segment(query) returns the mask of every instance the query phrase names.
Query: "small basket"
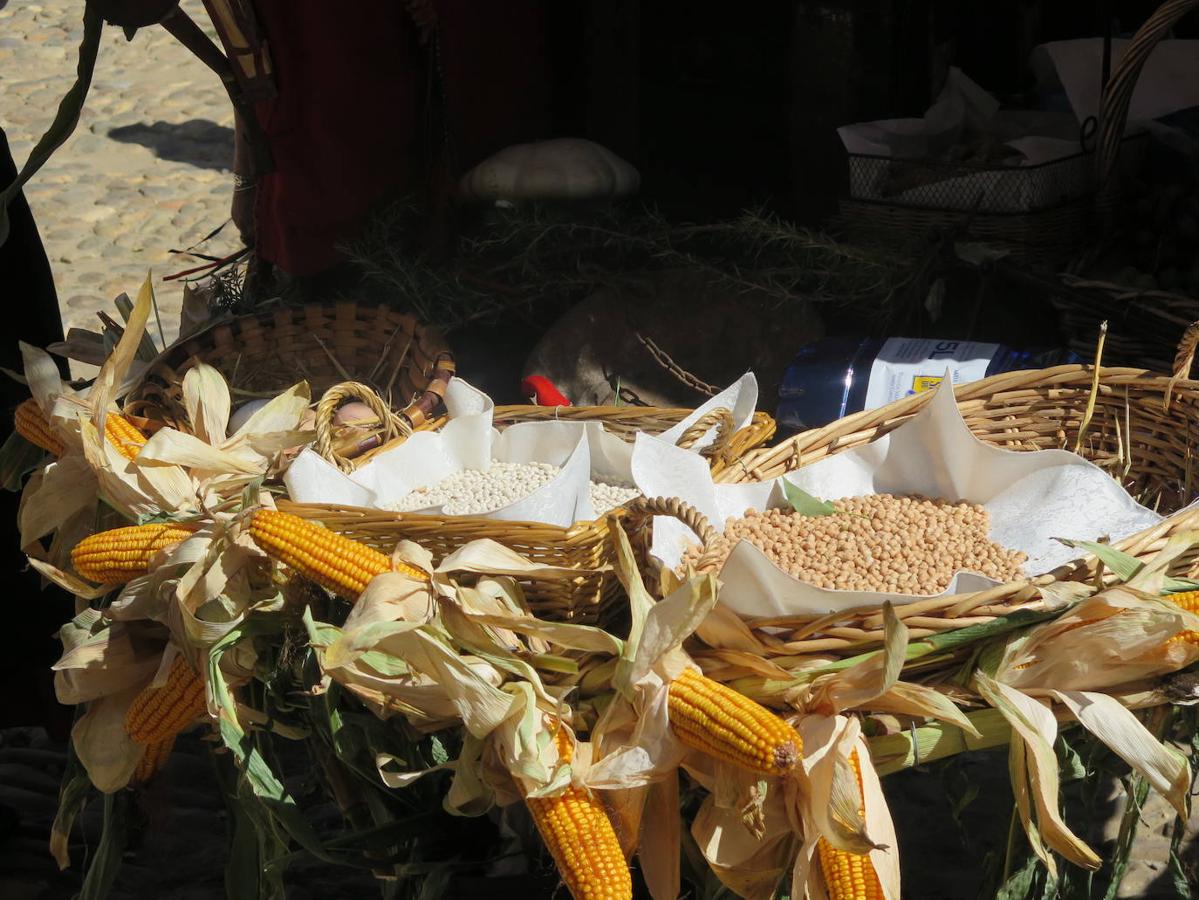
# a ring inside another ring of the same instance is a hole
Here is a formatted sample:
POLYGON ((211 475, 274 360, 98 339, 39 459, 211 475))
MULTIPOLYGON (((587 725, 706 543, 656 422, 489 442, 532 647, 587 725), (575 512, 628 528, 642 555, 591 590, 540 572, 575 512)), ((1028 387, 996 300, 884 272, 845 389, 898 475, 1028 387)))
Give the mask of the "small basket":
MULTIPOLYGON (((380 398, 372 396, 359 385, 347 384, 331 388, 317 407, 315 451, 344 471, 349 471, 403 442, 412 429, 405 430, 405 422, 390 422, 396 417, 383 415, 386 406, 380 398), (367 438, 348 454, 345 446, 339 446, 332 419, 337 407, 346 399, 359 399, 371 406, 378 420, 387 424, 375 435, 367 438)), ((600 422, 606 430, 630 444, 638 433, 661 434, 693 414, 695 410, 670 408, 593 406, 571 407, 551 407, 531 405, 495 406, 492 423, 499 429, 518 423, 551 421, 600 422)), ((724 471, 748 452, 768 442, 776 432, 776 421, 765 412, 755 412, 749 424, 735 430, 732 411, 718 407, 702 416, 686 430, 677 445, 689 450, 715 428, 713 440, 697 451, 707 459, 714 474, 724 471)), ((448 420, 444 415, 426 423, 420 430, 439 430, 448 420)))
POLYGON ((280 305, 254 314, 222 320, 179 341, 160 354, 125 397, 125 411, 132 416, 189 430, 182 398, 182 378, 199 361, 218 368, 227 379, 235 400, 274 396, 301 380, 307 380, 315 396, 344 381, 362 383, 389 400, 388 406, 399 406, 409 430, 427 427, 439 415, 446 386, 454 373, 454 359, 440 333, 389 307, 343 302, 297 306, 280 305))
MULTIPOLYGON (((1178 354, 1173 378, 1139 369, 1108 368, 1074 365, 1002 374, 960 386, 954 391, 960 412, 976 438, 1010 450, 1075 449, 1090 401, 1095 404, 1078 452, 1114 475, 1146 505, 1174 513, 1159 524, 1116 543, 1116 548, 1146 561, 1162 548, 1172 534, 1199 528, 1199 508, 1187 507, 1199 492, 1199 467, 1192 449, 1199 441, 1199 382, 1188 378, 1199 335, 1199 323, 1188 330, 1178 354)), ((833 454, 867 444, 907 421, 930 401, 932 394, 919 394, 797 435, 772 448, 754 451, 715 480, 724 484, 769 480, 833 454)), ((1100 564, 1092 557, 1047 573, 973 593, 915 601, 895 609, 916 637, 981 623, 1023 608, 1040 608, 1040 587, 1054 581, 1093 579, 1100 564)), ((821 616, 811 614, 749 621, 765 642, 781 655, 817 653, 851 654, 882 640, 882 614, 877 606, 821 616)), ((687 509, 683 518, 707 544, 702 517, 687 509)), ((1195 551, 1177 560, 1174 571, 1185 573, 1196 562, 1195 551)), ((664 514, 680 515, 678 508, 664 514)))

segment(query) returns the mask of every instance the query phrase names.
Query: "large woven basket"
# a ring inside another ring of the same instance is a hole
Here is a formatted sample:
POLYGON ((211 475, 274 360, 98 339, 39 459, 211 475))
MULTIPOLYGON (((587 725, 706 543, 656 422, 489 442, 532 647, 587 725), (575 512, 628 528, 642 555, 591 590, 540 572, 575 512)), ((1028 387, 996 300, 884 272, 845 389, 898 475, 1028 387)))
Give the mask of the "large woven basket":
MULTIPOLYGON (((443 516, 281 501, 280 508, 321 523, 335 531, 388 552, 402 539, 416 540, 439 559, 474 539, 489 538, 536 562, 569 569, 570 573, 527 579, 522 584, 533 612, 551 619, 592 624, 606 619, 620 590, 611 570, 613 548, 608 535, 613 514, 565 527, 526 522, 511 522, 480 516, 443 516)), ((493 421, 497 427, 532 421, 599 421, 608 430, 630 443, 639 431, 657 435, 684 420, 693 410, 628 407, 545 407, 541 406, 496 406, 493 421)), ((699 418, 680 438, 679 446, 693 447, 707 434, 714 438, 698 452, 707 457, 714 473, 723 472, 749 450, 766 442, 776 432, 773 418, 757 412, 748 426, 735 431, 732 412, 720 407, 699 418)), ((382 401, 359 385, 337 385, 318 403, 316 451, 343 470, 350 470, 403 441, 405 434, 385 441, 370 437, 361 445, 374 447, 352 458, 339 450, 337 431, 332 425, 333 412, 344 399, 354 398, 368 403, 383 423, 389 415, 382 401)), ((429 424, 435 428, 444 423, 444 418, 429 424)))
POLYGON ((300 380, 307 380, 315 397, 335 384, 350 381, 368 385, 400 413, 411 431, 426 426, 439 415, 446 385, 454 372, 454 359, 441 335, 410 316, 387 307, 343 301, 295 306, 279 304, 255 314, 221 320, 177 342, 159 355, 124 399, 127 414, 188 429, 181 393, 182 376, 199 361, 218 368, 229 382, 235 401, 275 395, 300 380))
MULTIPOLYGON (((1199 492, 1199 466, 1192 451, 1199 439, 1199 383, 1187 377, 1199 338, 1199 327, 1191 327, 1179 353, 1174 378, 1139 369, 1103 368, 1075 365, 1002 374, 958 387, 955 392, 960 411, 975 436, 988 443, 1017 451, 1062 448, 1075 450, 1119 479, 1142 503, 1171 515, 1160 524, 1116 543, 1116 548, 1145 560, 1155 555, 1172 534, 1199 528, 1199 508, 1187 507, 1199 492), (1079 437, 1092 397, 1095 408, 1079 442, 1079 437)), ((932 398, 923 393, 797 435, 772 448, 755 451, 715 480, 726 484, 770 479, 829 456, 871 442, 907 421, 932 398)), ((981 592, 918 601, 896 608, 916 637, 985 622, 1023 608, 1037 608, 1041 602, 1038 588, 1053 581, 1094 578, 1100 564, 1092 557, 1076 563, 981 592)), ((853 653, 882 639, 882 612, 875 607, 824 616, 808 615, 750 621, 765 642, 782 654, 821 652, 853 653)), ((708 522, 676 502, 657 512, 679 516, 706 542, 708 522)), ((1175 572, 1189 572, 1196 561, 1193 554, 1178 559, 1175 572)))

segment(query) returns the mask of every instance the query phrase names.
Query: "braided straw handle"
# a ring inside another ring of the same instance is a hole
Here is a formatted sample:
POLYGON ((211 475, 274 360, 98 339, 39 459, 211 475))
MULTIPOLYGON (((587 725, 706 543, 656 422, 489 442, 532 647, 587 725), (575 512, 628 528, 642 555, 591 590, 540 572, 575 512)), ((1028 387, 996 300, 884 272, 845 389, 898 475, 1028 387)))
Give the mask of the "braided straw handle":
MULTIPOLYGON (((631 539, 645 531, 652 523, 653 518, 659 515, 670 516, 679 520, 698 536, 704 550, 694 567, 700 572, 713 572, 719 567, 719 559, 711 548, 718 536, 708 519, 693 506, 677 498, 655 498, 639 497, 627 504, 622 522, 631 539)), ((648 551, 649 541, 645 539, 640 545, 648 551)))
POLYGON ((354 464, 351 458, 341 455, 334 447, 334 429, 333 418, 338 408, 348 400, 356 399, 362 401, 372 410, 382 427, 380 443, 389 441, 401 435, 411 433, 410 427, 402 420, 393 414, 376 392, 366 385, 356 382, 343 382, 328 389, 318 404, 315 415, 316 440, 314 446, 316 452, 344 472, 353 471, 354 464))
POLYGON ((1101 191, 1106 194, 1113 189, 1112 179, 1124 134, 1130 102, 1142 69, 1153 50, 1170 29, 1189 12, 1199 6, 1199 0, 1167 0, 1145 22, 1129 42, 1121 59, 1104 90, 1101 100, 1099 119, 1099 136, 1096 155, 1096 170, 1101 191))
POLYGON ((1168 411, 1174 389, 1179 381, 1189 379, 1196 353, 1199 348, 1199 322, 1194 322, 1185 330, 1180 340, 1174 363, 1172 376, 1164 394, 1164 410, 1168 411))
POLYGON ((705 435, 712 429, 717 429, 713 442, 700 450, 700 455, 706 457, 721 457, 727 451, 734 435, 735 425, 732 413, 728 408, 720 407, 706 413, 684 431, 676 445, 684 449, 690 449, 705 435))

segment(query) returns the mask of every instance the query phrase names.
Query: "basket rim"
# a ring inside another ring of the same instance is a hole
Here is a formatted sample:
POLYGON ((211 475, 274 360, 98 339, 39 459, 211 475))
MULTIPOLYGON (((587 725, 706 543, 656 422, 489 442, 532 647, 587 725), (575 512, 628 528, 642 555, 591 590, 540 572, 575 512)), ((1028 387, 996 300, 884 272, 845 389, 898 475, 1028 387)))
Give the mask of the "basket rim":
MULTIPOLYGON (((444 347, 444 352, 449 352, 449 345, 440 329, 435 326, 424 323, 413 313, 400 310, 385 303, 344 299, 291 303, 276 298, 264 302, 249 312, 235 313, 226 310, 203 324, 200 328, 185 335, 179 336, 155 356, 129 386, 125 394, 133 394, 163 365, 169 365, 173 356, 182 354, 188 343, 202 340, 216 329, 254 321, 271 323, 280 310, 302 311, 312 309, 330 310, 351 306, 369 310, 384 310, 395 315, 412 318, 418 328, 437 339, 444 347)), ((195 354, 189 353, 180 361, 185 361, 195 354)))
MULTIPOLYGON (((623 506, 605 513, 592 520, 581 521, 565 527, 530 521, 496 519, 479 515, 461 515, 457 516, 381 510, 377 508, 318 503, 304 503, 280 498, 276 503, 279 509, 311 520, 322 520, 321 513, 326 513, 325 519, 341 517, 347 521, 381 529, 388 527, 400 528, 406 525, 428 529, 454 531, 466 529, 499 533, 509 531, 522 533, 522 540, 528 540, 523 533, 537 533, 544 544, 553 541, 578 542, 589 539, 603 539, 609 531, 609 520, 614 516, 620 517, 626 513, 623 506)), ((476 537, 489 537, 480 533, 476 537)))
MULTIPOLYGON (((801 445, 808 451, 833 443, 839 438, 877 429, 895 420, 910 418, 931 401, 933 391, 898 399, 879 408, 858 411, 822 426, 799 432, 773 446, 749 451, 717 480, 721 483, 745 483, 765 459, 783 454, 801 445)), ((1096 376, 1096 367, 1091 364, 1066 364, 1056 367, 1008 372, 953 387, 957 404, 984 402, 992 398, 1013 398, 1024 392, 1038 392, 1057 389, 1089 391, 1096 376)), ((1199 380, 1172 376, 1142 368, 1122 367, 1100 367, 1098 372, 1099 392, 1115 387, 1142 386, 1150 393, 1173 394, 1172 402, 1187 402, 1184 398, 1191 394, 1199 403, 1199 380)))

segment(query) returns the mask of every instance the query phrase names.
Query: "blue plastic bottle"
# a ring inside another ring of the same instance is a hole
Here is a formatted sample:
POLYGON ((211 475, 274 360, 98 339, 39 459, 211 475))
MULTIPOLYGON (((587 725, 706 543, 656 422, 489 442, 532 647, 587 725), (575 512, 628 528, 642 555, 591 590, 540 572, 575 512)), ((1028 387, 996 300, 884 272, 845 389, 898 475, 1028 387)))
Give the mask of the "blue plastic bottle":
POLYGON ((877 408, 908 395, 936 388, 949 368, 955 385, 1000 373, 1046 367, 1082 361, 1074 352, 1058 349, 1016 350, 998 344, 938 339, 830 337, 803 347, 785 373, 780 389, 776 417, 781 431, 792 433, 819 426, 860 410, 877 408))

